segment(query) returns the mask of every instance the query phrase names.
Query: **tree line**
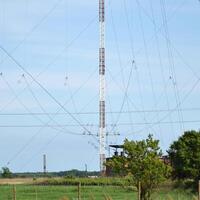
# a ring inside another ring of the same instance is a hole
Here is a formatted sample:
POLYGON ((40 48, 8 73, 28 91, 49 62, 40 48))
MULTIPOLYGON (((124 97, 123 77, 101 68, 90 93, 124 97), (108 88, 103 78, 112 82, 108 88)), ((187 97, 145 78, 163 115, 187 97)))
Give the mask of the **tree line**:
POLYGON ((2 168, 0 172, 0 178, 29 178, 31 177, 38 178, 46 176, 44 177, 67 177, 71 178, 76 177, 86 177, 91 176, 96 177, 94 176, 99 176, 100 173, 97 171, 83 171, 75 169, 70 170, 66 171, 54 172, 46 172, 45 174, 42 172, 29 172, 15 173, 11 172, 9 168, 7 167, 2 167, 2 168))

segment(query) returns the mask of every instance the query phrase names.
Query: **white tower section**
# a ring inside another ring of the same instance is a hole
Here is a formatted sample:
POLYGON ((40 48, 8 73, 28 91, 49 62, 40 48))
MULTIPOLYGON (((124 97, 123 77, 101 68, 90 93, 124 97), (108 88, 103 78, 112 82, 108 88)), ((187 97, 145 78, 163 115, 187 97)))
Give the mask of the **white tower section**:
POLYGON ((99 76, 100 80, 99 89, 99 134, 100 150, 99 148, 100 154, 100 171, 103 175, 105 172, 105 168, 104 164, 106 160, 105 153, 105 109, 105 0, 99 0, 99 13, 100 33, 100 38, 99 57, 99 76))

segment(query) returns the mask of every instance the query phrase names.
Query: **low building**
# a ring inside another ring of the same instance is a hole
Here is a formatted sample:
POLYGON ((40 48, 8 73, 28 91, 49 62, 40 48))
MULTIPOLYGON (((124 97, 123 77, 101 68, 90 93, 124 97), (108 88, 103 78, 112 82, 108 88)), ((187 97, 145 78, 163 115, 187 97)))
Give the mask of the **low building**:
MULTIPOLYGON (((113 159, 113 156, 124 156, 124 152, 123 145, 109 145, 109 157, 106 158, 106 162, 111 161, 109 160, 113 159)), ((112 176, 114 175, 113 171, 111 167, 106 166, 106 176, 112 176)))

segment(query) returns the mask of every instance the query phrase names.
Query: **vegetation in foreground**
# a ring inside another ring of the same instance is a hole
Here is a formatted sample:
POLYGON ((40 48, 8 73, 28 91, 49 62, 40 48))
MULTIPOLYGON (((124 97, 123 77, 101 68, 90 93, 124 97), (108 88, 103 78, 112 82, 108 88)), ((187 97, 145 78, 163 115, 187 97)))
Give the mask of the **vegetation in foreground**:
POLYGON ((178 140, 173 142, 168 151, 169 157, 170 158, 169 162, 165 162, 161 159, 162 155, 159 145, 159 140, 154 140, 151 134, 146 140, 137 141, 133 141, 125 140, 123 146, 124 152, 124 156, 115 156, 105 164, 113 170, 114 170, 117 175, 128 176, 132 178, 132 182, 135 187, 137 187, 140 194, 140 200, 150 200, 154 199, 152 196, 154 189, 167 179, 172 178, 183 181, 191 180, 190 181, 189 187, 197 191, 200 178, 200 131, 186 131, 178 140))
POLYGON ((153 199, 152 195, 155 188, 161 183, 165 181, 170 177, 171 173, 171 166, 165 163, 161 160, 162 154, 159 145, 159 140, 154 140, 151 134, 146 140, 136 141, 130 141, 126 139, 123 146, 125 156, 115 156, 110 160, 106 164, 107 166, 114 170, 116 174, 126 177, 130 177, 131 183, 138 189, 141 200, 149 200, 153 199))
MULTIPOLYGON (((71 200, 78 199, 78 186, 32 186, 16 185, 16 194, 17 200, 56 200, 71 200)), ((124 188, 117 186, 86 186, 82 185, 80 191, 81 200, 137 200, 137 193, 135 190, 128 188, 124 188)), ((196 198, 191 192, 178 189, 174 189, 172 190, 167 187, 166 188, 162 188, 154 192, 152 196, 154 200, 195 200, 196 198)), ((13 200, 13 186, 6 185, 4 186, 0 186, 0 200, 13 200)))

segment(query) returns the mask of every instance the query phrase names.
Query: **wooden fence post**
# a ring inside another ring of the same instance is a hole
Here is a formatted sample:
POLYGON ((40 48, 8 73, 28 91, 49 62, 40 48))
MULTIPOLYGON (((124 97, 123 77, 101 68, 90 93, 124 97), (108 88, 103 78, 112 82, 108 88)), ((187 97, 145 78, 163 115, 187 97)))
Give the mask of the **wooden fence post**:
POLYGON ((37 189, 36 187, 35 190, 35 200, 38 200, 37 189))
POLYGON ((198 200, 200 200, 200 181, 199 179, 198 186, 198 200))
POLYGON ((79 181, 78 188, 78 200, 81 200, 81 183, 79 181))
POLYGON ((138 185, 138 200, 141 200, 141 182, 139 180, 138 185))
POLYGON ((16 187, 17 186, 13 185, 13 200, 17 200, 16 195, 16 187))

